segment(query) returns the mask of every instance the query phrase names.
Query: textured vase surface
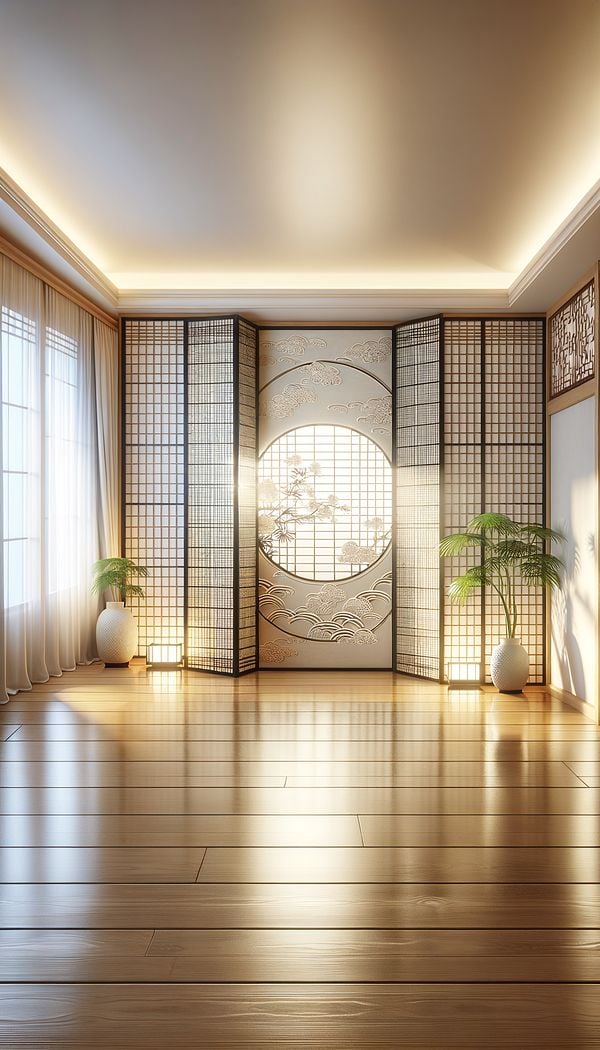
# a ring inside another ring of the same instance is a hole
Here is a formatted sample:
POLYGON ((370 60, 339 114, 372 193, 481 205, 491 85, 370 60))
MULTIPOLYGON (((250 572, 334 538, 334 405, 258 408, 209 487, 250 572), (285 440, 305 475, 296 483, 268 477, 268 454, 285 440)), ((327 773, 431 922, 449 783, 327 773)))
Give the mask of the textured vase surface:
POLYGON ((500 692, 520 692, 526 684, 529 674, 529 657, 519 640, 514 638, 504 638, 492 651, 490 663, 491 679, 500 692))
POLYGON ((138 632, 137 625, 130 611, 124 607, 124 602, 107 602, 106 608, 102 611, 98 619, 96 629, 96 639, 99 658, 106 664, 127 665, 135 653, 137 646, 138 632))

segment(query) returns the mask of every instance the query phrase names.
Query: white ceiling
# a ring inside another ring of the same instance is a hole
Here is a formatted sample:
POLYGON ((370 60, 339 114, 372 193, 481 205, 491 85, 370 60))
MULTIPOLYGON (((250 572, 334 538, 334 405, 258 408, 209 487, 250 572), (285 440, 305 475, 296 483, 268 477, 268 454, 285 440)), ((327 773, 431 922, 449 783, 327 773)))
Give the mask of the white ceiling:
MULTIPOLYGON (((10 177, 119 290, 146 290, 204 291, 215 299, 226 290, 361 290, 373 294, 409 291, 416 296, 402 305, 409 311, 426 292, 486 292, 491 303, 502 296, 600 176, 600 0, 121 0, 0 0, 0 163, 10 177)), ((591 237, 592 258, 600 255, 600 245, 591 237)), ((0 210, 0 229, 11 231, 0 210)))

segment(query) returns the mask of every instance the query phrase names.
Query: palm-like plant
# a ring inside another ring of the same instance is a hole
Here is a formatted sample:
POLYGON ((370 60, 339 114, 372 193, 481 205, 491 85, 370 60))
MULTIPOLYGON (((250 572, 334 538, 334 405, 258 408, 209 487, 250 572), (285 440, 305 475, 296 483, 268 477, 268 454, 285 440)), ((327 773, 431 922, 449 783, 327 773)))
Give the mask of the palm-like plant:
POLYGON ((441 557, 450 557, 459 555, 469 548, 480 548, 481 561, 453 580, 448 589, 449 599, 464 604, 474 592, 488 585, 499 597, 504 613, 508 638, 515 638, 518 622, 517 596, 519 583, 532 587, 540 586, 551 591, 560 587, 563 562, 551 552, 552 546, 565 540, 562 534, 538 524, 520 524, 500 513, 484 513, 473 518, 468 524, 465 531, 447 536, 440 542, 439 548, 441 557))
POLYGON ((92 593, 101 594, 107 590, 112 589, 118 592, 120 600, 126 605, 128 597, 144 597, 144 592, 141 586, 131 582, 134 577, 147 577, 149 573, 147 568, 136 564, 131 559, 114 557, 100 560, 93 565, 94 578, 92 586, 92 593))

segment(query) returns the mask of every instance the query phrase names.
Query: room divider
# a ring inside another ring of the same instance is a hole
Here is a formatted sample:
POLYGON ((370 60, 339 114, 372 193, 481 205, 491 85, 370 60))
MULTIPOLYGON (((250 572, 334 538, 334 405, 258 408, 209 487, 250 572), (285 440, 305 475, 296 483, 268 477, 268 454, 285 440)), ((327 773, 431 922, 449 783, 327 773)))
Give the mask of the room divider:
MULTIPOLYGON (((182 643, 187 667, 239 676, 260 666, 257 509, 258 447, 258 390, 260 349, 273 335, 238 316, 191 318, 126 317, 122 324, 122 366, 123 552, 150 568, 145 597, 133 608, 139 624, 139 656, 151 642, 182 643)), ((488 655, 501 634, 500 609, 488 590, 464 607, 449 603, 446 590, 451 577, 472 563, 469 555, 441 564, 436 550, 441 535, 462 528, 473 514, 492 509, 524 521, 544 521, 544 319, 540 317, 481 317, 442 315, 407 322, 388 329, 391 364, 393 527, 389 540, 391 551, 392 664, 395 671, 442 681, 473 683, 489 680, 488 655)), ((531 658, 531 682, 545 680, 545 602, 534 589, 523 594, 521 636, 531 658)), ((325 342, 329 329, 287 328, 300 345, 304 333, 325 342)), ((334 379, 307 375, 301 382, 338 382, 334 379)), ((336 644, 319 626, 321 644, 336 644)), ((361 368, 370 382, 368 354, 361 368)), ((357 573, 369 571, 367 561, 357 564, 357 573)), ((377 434, 368 429, 369 441, 377 446, 377 434)), ((366 433, 360 416, 352 426, 366 433)), ((329 366, 340 371, 340 358, 329 366)), ((364 329, 353 331, 357 343, 364 329)))

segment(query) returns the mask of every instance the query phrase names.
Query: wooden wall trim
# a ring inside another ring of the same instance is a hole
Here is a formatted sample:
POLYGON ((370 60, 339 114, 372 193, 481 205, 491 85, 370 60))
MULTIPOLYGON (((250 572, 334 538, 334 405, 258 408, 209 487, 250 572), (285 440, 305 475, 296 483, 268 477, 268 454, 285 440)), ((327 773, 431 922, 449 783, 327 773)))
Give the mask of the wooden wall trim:
POLYGON ((577 710, 585 717, 589 719, 593 722, 596 722, 596 713, 594 705, 587 702, 576 695, 551 684, 549 688, 551 695, 577 710))
POLYGON ((567 390, 563 393, 556 396, 547 402, 547 411, 549 416, 566 409, 596 395, 596 379, 594 378, 567 390))
MULTIPOLYGON (((600 522, 600 406, 598 373, 600 366, 600 261, 590 268, 548 309, 546 316, 546 410, 545 415, 546 437, 546 520, 551 525, 551 419, 554 414, 567 409, 591 397, 596 398, 595 471, 597 489, 596 536, 600 522), (593 280, 595 288, 594 351, 594 378, 551 398, 552 380, 552 360, 551 321, 556 312, 593 280)), ((600 662, 597 655, 597 666, 594 703, 589 703, 571 695, 551 684, 551 689, 596 722, 600 724, 600 662)), ((546 593, 546 643, 547 681, 551 683, 551 653, 552 605, 551 596, 546 593)), ((600 655, 600 564, 597 569, 597 627, 596 650, 600 655)))
POLYGON ((4 237, 0 236, 0 254, 4 255, 83 309, 113 329, 118 330, 118 317, 107 312, 82 293, 41 264, 4 237))
MULTIPOLYGON (((600 262, 597 262, 594 268, 595 294, 595 333, 594 350, 595 354, 594 373, 596 408, 595 457, 595 471, 597 490, 596 530, 596 544, 598 541, 598 529, 600 525, 600 426, 599 403, 600 399, 598 395, 600 385, 598 375, 600 348, 600 262)), ((600 585, 600 564, 597 564, 597 620, 596 663, 597 675, 595 705, 595 721, 600 724, 600 585)))

